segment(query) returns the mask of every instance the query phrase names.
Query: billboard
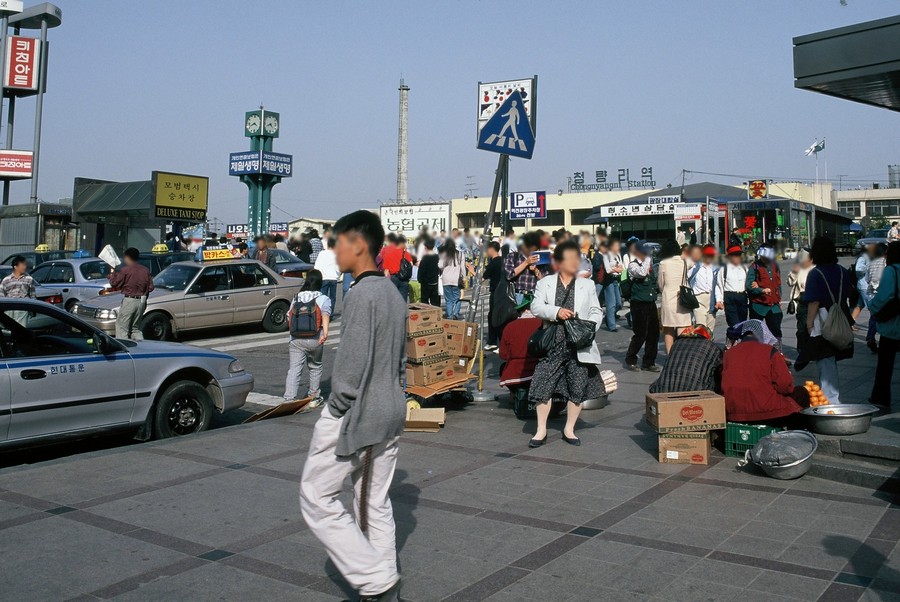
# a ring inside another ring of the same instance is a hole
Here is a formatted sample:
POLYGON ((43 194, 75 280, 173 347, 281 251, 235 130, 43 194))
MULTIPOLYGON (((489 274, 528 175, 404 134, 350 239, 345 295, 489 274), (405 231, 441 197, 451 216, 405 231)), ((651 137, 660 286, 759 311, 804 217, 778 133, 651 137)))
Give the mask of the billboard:
POLYGON ((3 87, 14 95, 24 95, 36 93, 39 85, 40 57, 40 39, 20 36, 8 36, 6 61, 4 67, 3 87))
POLYGON ((292 174, 292 155, 267 151, 261 151, 261 158, 260 173, 283 177, 290 177, 292 174))
POLYGON ((244 151, 229 154, 229 176, 236 176, 262 174, 283 177, 292 177, 292 155, 267 151, 244 151))
POLYGON ((536 106, 535 95, 535 77, 497 82, 478 82, 478 105, 477 128, 479 132, 511 94, 517 91, 521 97, 525 112, 531 122, 533 132, 536 132, 535 116, 533 111, 536 106))
POLYGON ((208 206, 208 177, 174 173, 154 171, 152 177, 155 217, 175 221, 188 221, 193 222, 205 220, 208 206))
POLYGON ((699 215, 701 212, 701 206, 697 204, 663 203, 649 204, 620 205, 609 205, 600 207, 600 213, 601 217, 616 217, 635 216, 658 215, 677 215, 677 219, 689 219, 683 216, 693 215, 699 215))
POLYGON ((229 176, 239 176, 243 175, 256 174, 260 172, 260 151, 243 151, 245 152, 230 153, 229 158, 229 176))
POLYGON ((430 233, 450 230, 450 203, 435 203, 433 204, 421 204, 383 205, 379 208, 382 225, 387 233, 403 234, 408 238, 415 238, 423 228, 430 233))
MULTIPOLYGON (((247 238, 249 234, 249 228, 247 224, 226 224, 226 238, 247 238)), ((287 222, 270 222, 269 232, 273 234, 280 234, 284 236, 289 236, 289 226, 287 222)))
POLYGON ((7 150, 0 150, 0 179, 27 179, 32 177, 33 161, 33 155, 32 151, 7 150))

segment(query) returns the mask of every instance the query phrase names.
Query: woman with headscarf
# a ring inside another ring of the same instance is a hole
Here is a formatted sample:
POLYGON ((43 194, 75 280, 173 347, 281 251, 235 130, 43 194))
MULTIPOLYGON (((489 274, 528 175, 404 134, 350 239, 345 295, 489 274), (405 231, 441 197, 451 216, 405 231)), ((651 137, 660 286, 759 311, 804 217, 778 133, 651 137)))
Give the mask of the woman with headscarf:
POLYGON ((691 266, 689 260, 681 257, 681 248, 673 238, 662 243, 659 253, 660 261, 657 272, 657 280, 661 303, 661 323, 664 337, 667 355, 675 343, 676 330, 692 326, 691 310, 681 305, 679 301, 679 291, 681 286, 686 283, 686 275, 691 266))
POLYGON ((763 321, 778 340, 780 349, 783 314, 780 306, 781 298, 781 275, 776 259, 774 247, 763 245, 758 249, 756 261, 748 268, 747 283, 747 290, 750 300, 749 318, 763 321))
POLYGON ((722 388, 726 406, 727 420, 745 423, 762 423, 772 426, 780 425, 794 426, 792 417, 809 405, 809 394, 804 387, 794 387, 793 377, 781 352, 773 345, 777 340, 760 320, 751 319, 736 326, 734 335, 740 341, 724 353, 722 376, 722 388))

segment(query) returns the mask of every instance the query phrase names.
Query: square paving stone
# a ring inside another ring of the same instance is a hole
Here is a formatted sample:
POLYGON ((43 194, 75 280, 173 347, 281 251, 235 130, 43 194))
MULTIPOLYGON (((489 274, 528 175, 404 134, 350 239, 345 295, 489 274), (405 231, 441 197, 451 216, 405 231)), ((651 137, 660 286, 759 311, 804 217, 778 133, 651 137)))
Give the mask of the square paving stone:
POLYGON ((68 599, 80 593, 90 592, 127 578, 185 558, 182 554, 124 536, 107 532, 60 516, 7 529, 3 532, 4 568, 0 573, 0 590, 4 599, 20 602, 68 599))
POLYGON ((713 602, 739 600, 742 588, 697 579, 681 577, 668 585, 662 595, 665 599, 678 602, 713 602))
POLYGON ((804 600, 816 600, 827 588, 829 583, 823 580, 816 579, 772 571, 764 570, 746 589, 804 600))
POLYGON ((771 560, 777 559, 787 548, 787 543, 773 540, 750 537, 739 535, 734 535, 717 547, 718 550, 741 554, 749 556, 771 560))
POLYGON ((761 574, 762 569, 748 566, 704 558, 686 572, 685 577, 744 588, 761 574))
POLYGON ((298 492, 295 484, 240 471, 230 471, 221 474, 128 498, 107 503, 91 508, 94 513, 149 529, 217 548, 227 549, 227 544, 278 526, 299 516, 298 492))

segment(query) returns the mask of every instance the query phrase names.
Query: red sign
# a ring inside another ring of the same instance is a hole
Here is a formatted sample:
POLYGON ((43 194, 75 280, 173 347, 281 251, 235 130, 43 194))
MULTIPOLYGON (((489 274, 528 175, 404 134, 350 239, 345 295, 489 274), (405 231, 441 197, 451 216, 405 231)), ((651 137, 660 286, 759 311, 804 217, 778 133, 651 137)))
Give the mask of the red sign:
POLYGON ((32 171, 33 153, 30 151, 6 150, 0 150, 0 179, 26 179, 32 177, 32 171))
POLYGON ((768 188, 766 180, 753 180, 748 183, 748 195, 749 199, 761 199, 768 198, 768 188))
POLYGON ((3 83, 4 88, 17 91, 37 91, 39 79, 40 41, 34 38, 19 36, 9 36, 3 83))
POLYGON ((694 422, 702 418, 704 414, 703 407, 698 405, 688 405, 682 407, 680 413, 683 419, 689 422, 694 422))

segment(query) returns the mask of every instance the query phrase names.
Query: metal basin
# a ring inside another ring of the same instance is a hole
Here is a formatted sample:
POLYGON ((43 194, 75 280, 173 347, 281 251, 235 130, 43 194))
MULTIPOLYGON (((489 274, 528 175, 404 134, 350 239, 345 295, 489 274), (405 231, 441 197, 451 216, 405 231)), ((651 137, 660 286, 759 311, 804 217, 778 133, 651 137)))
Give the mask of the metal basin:
POLYGON ((807 424, 816 433, 828 435, 840 435, 844 436, 864 433, 869 429, 873 415, 880 410, 875 406, 870 404, 838 404, 806 408, 802 412, 806 417, 807 424))
POLYGON ((804 475, 811 467, 813 455, 817 449, 818 443, 814 435, 806 431, 793 430, 795 431, 782 431, 770 434, 763 438, 792 439, 798 444, 808 450, 805 456, 791 463, 776 466, 757 463, 752 461, 750 449, 746 454, 745 463, 749 461, 759 468, 769 477, 782 480, 789 480, 798 478, 804 475))

